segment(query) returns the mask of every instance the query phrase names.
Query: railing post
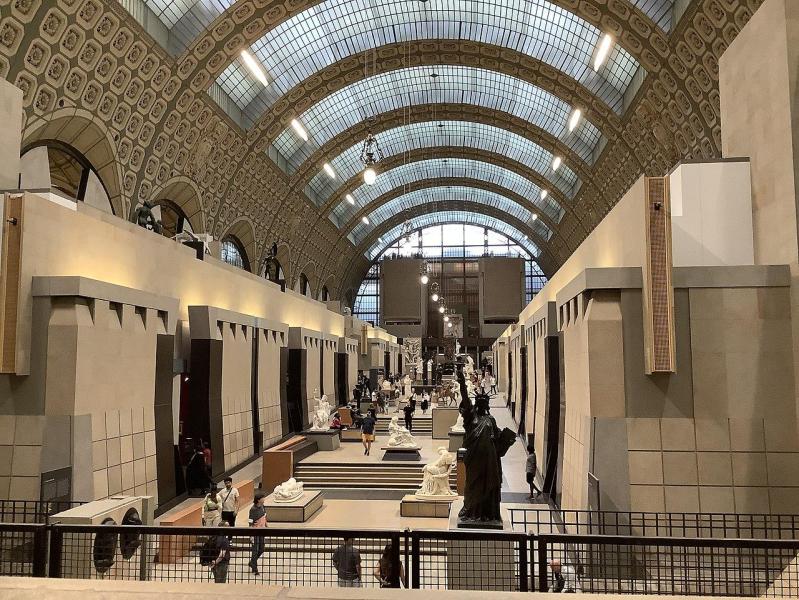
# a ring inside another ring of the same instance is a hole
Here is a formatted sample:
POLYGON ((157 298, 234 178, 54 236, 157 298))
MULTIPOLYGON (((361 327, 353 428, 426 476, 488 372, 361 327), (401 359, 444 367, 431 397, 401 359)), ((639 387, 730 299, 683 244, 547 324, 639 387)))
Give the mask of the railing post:
POLYGON ((411 585, 412 589, 420 589, 420 541, 419 534, 415 532, 411 532, 412 548, 411 552, 412 568, 412 581, 411 585))
POLYGON ((405 567, 404 572, 403 584, 404 588, 408 588, 410 566, 410 556, 409 535, 410 529, 406 528, 403 533, 403 541, 404 563, 405 567))
POLYGON ((400 548, 400 532, 392 532, 391 537, 391 547, 392 549, 390 558, 392 566, 392 574, 396 576, 399 580, 401 571, 400 548))
POLYGON ((547 540, 541 536, 537 536, 538 574, 538 592, 546 592, 548 588, 547 561, 547 540))
POLYGON ((32 573, 33 577, 47 577, 47 560, 48 562, 47 549, 48 542, 47 535, 47 529, 45 525, 35 527, 33 538, 33 556, 32 573))
POLYGON ((63 533, 58 525, 50 527, 49 562, 48 576, 51 578, 61 578, 62 573, 63 533))
POLYGON ((528 549, 530 546, 528 545, 529 537, 524 537, 519 540, 518 548, 519 546, 519 579, 520 577, 519 588, 519 592, 529 592, 529 572, 528 549))

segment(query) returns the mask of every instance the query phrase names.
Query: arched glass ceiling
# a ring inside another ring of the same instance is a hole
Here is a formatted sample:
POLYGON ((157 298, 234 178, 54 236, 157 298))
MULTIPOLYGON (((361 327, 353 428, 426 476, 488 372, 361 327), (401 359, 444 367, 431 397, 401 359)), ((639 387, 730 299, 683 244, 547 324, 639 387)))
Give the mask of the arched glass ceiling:
MULTIPOLYGON (((375 135, 387 159, 420 148, 460 147, 497 153, 519 162, 536 171, 546 178, 569 198, 573 198, 580 186, 580 181, 575 173, 563 163, 557 171, 552 170, 553 154, 524 137, 500 128, 479 123, 460 121, 433 121, 400 126, 375 135)), ((336 179, 331 178, 322 168, 311 179, 305 190, 306 194, 319 206, 329 199, 343 183, 363 170, 363 165, 360 160, 361 142, 329 161, 336 174, 336 179)))
POLYGON ((543 201, 539 186, 511 170, 490 163, 469 159, 458 158, 442 159, 436 158, 398 166, 382 174, 375 185, 362 184, 351 193, 356 204, 351 204, 344 198, 333 210, 329 218, 339 228, 355 216, 360 209, 393 190, 401 188, 417 181, 441 178, 469 178, 494 184, 514 192, 529 201, 556 223, 560 221, 564 211, 550 193, 543 201))
POLYGON ((392 200, 370 212, 368 216, 369 224, 358 221, 348 236, 351 241, 357 245, 371 232, 381 224, 395 215, 406 210, 438 202, 457 202, 475 204, 475 210, 480 211, 483 206, 493 207, 514 217, 519 220, 528 224, 536 234, 546 241, 550 239, 552 232, 543 222, 534 218, 533 213, 522 206, 502 195, 478 188, 459 186, 442 186, 440 187, 412 191, 392 200))
MULTIPOLYGON (((463 211, 443 211, 412 217, 407 222, 411 230, 415 230, 434 225, 450 223, 461 223, 475 225, 492 229, 510 238, 526 251, 531 258, 536 258, 539 253, 538 247, 516 228, 508 224, 485 215, 473 212, 463 211)), ((391 245, 400 237, 404 224, 399 224, 385 232, 371 244, 369 248, 364 254, 369 261, 373 261, 387 247, 391 245)))
POLYGON ((491 70, 460 66, 432 65, 400 69, 358 81, 326 97, 301 114, 298 119, 311 134, 307 143, 288 126, 273 143, 274 147, 286 160, 290 169, 296 169, 320 147, 339 134, 375 116, 409 106, 429 104, 469 104, 511 114, 537 126, 564 142, 588 164, 593 164, 592 154, 601 137, 599 130, 584 117, 573 132, 569 132, 568 121, 574 108, 550 92, 515 77, 491 70))
POLYGON ((542 61, 574 78, 600 97, 617 112, 621 113, 624 93, 639 65, 629 54, 617 44, 605 65, 595 73, 591 60, 601 31, 574 14, 545 0, 430 0, 426 2, 399 0, 328 0, 298 14, 277 26, 251 46, 251 51, 263 64, 271 82, 267 87, 258 83, 239 59, 229 65, 216 81, 243 112, 245 121, 253 122, 280 97, 306 78, 343 58, 384 45, 426 39, 445 39, 468 40, 507 47, 542 61))

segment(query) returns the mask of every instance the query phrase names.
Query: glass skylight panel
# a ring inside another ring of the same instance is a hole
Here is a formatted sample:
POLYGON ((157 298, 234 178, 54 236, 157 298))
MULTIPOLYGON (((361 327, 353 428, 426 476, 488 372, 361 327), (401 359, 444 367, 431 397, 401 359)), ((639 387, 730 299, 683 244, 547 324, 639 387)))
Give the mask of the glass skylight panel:
MULTIPOLYGON (((564 193, 567 198, 573 198, 579 188, 579 180, 575 173, 565 164, 554 173, 551 168, 553 156, 549 151, 529 140, 516 134, 497 127, 476 123, 460 121, 441 121, 445 126, 439 129, 437 121, 403 125, 376 135, 386 157, 401 155, 405 152, 420 148, 460 147, 487 151, 499 154, 536 171, 564 193)), ((362 171, 363 165, 360 160, 361 143, 353 146, 329 162, 340 177, 333 181, 323 173, 317 173, 310 181, 307 187, 307 195, 314 198, 321 203, 330 198, 342 184, 362 171)))
POLYGON ((375 185, 370 186, 362 184, 352 192, 353 198, 357 198, 355 207, 343 199, 333 210, 331 221, 340 226, 355 216, 360 207, 365 206, 392 191, 419 181, 446 178, 468 178, 491 183, 516 193, 529 201, 556 223, 560 221, 565 211, 550 194, 542 201, 540 186, 510 170, 487 162, 460 158, 430 159, 398 166, 381 174, 375 185))
MULTIPOLYGON (((462 223, 476 225, 496 230, 517 242, 528 252, 530 257, 534 258, 539 255, 539 247, 531 241, 524 239, 524 234, 514 227, 506 223, 485 215, 471 212, 459 211, 442 211, 414 217, 408 220, 412 230, 420 229, 444 223, 462 223)), ((364 254, 370 261, 374 260, 387 248, 396 244, 404 225, 400 224, 381 234, 382 242, 375 240, 364 254)), ((411 253, 416 251, 416 240, 414 236, 411 253)))
POLYGON ((288 127, 272 144, 286 159, 291 169, 296 169, 320 147, 342 132, 383 113, 409 106, 431 104, 469 104, 507 113, 520 118, 548 132, 574 150, 587 163, 591 165, 593 152, 602 135, 588 119, 582 119, 574 131, 568 132, 568 122, 574 108, 551 93, 517 78, 485 69, 457 66, 434 65, 402 69, 374 76, 352 84, 326 97, 300 115, 299 119, 314 132, 313 139, 307 144, 296 137, 288 127))
POLYGON ((660 27, 666 32, 670 32, 672 25, 672 15, 674 0, 631 0, 631 3, 647 15, 660 27))
POLYGON ((544 62, 574 78, 600 97, 618 114, 622 113, 624 93, 638 67, 638 63, 617 44, 606 65, 597 74, 589 63, 601 31, 568 11, 545 0, 496 0, 488 2, 441 0, 413 3, 403 0, 326 0, 281 23, 252 45, 251 50, 263 63, 273 84, 262 90, 246 109, 247 115, 254 120, 278 98, 314 73, 341 59, 382 45, 428 39, 454 39, 478 41, 514 49, 544 62))
POLYGON ((233 4, 234 0, 143 0, 147 6, 170 31, 169 52, 174 56, 180 55, 197 39, 214 20, 233 4))

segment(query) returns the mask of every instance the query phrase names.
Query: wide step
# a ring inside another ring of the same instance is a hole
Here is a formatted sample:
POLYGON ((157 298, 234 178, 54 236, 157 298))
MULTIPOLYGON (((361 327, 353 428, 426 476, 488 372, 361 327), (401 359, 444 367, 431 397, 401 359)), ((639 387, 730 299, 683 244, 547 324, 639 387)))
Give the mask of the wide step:
MULTIPOLYGON (((345 465, 321 463, 303 463, 296 466, 294 474, 295 478, 303 482, 308 489, 354 489, 377 488, 414 491, 419 488, 423 479, 422 469, 424 465, 379 465, 365 464, 345 465)), ((458 480, 454 471, 450 474, 450 485, 454 489, 458 480)))

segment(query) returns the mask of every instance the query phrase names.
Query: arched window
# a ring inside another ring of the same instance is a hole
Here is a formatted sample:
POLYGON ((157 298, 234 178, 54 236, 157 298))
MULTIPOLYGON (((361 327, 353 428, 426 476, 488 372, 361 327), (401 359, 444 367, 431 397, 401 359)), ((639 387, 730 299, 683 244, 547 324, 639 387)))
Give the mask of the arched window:
POLYGON ((299 293, 305 296, 310 296, 310 289, 309 282, 307 276, 302 272, 299 277, 299 290, 298 288, 299 293))
POLYGON ((191 226, 183 210, 175 203, 170 200, 163 199, 156 202, 154 208, 154 212, 160 212, 160 215, 156 214, 162 224, 162 234, 167 237, 171 238, 184 231, 192 231, 191 226))
POLYGON ((261 275, 268 280, 276 283, 284 280, 285 278, 284 272, 280 263, 276 258, 269 258, 264 264, 263 271, 261 275))
POLYGON ((232 265, 249 271, 249 266, 243 246, 236 236, 229 235, 222 240, 221 259, 225 262, 232 265))
POLYGON ((323 285, 320 294, 320 300, 325 302, 329 300, 330 299, 329 295, 329 291, 326 285, 323 285))
POLYGON ((26 148, 22 154, 22 187, 27 188, 38 188, 47 187, 57 190, 66 197, 89 204, 108 213, 114 214, 108 191, 93 166, 84 155, 72 146, 56 140, 42 140, 26 148))

